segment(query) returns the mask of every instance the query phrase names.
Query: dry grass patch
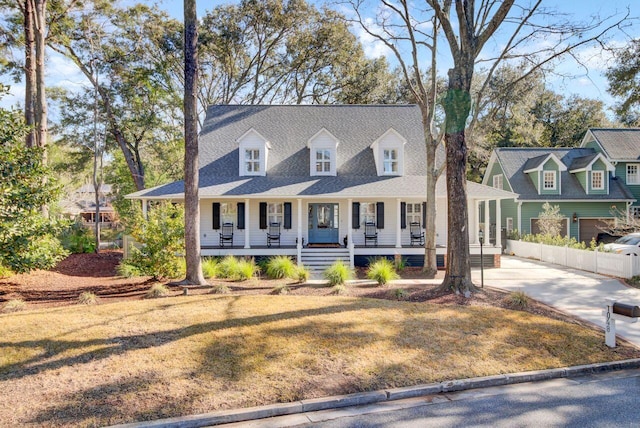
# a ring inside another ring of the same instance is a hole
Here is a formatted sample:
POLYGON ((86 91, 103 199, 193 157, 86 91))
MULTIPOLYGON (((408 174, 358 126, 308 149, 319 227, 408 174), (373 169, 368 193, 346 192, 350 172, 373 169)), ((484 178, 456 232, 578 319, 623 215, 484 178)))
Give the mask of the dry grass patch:
POLYGON ((6 426, 39 425, 106 425, 323 396, 461 378, 640 357, 638 349, 621 346, 613 350, 606 347, 601 333, 587 328, 518 311, 489 308, 439 305, 346 297, 244 296, 199 295, 170 299, 123 302, 88 308, 81 306, 0 315, 0 329, 4 334, 0 346, 0 418, 6 426))

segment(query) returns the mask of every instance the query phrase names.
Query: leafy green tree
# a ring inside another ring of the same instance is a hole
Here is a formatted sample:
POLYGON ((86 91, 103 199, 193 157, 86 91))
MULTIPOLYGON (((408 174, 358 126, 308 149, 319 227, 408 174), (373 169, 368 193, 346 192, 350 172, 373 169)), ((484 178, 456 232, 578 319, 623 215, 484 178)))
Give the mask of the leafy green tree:
POLYGON ((26 147, 24 141, 28 128, 17 112, 0 109, 0 195, 0 264, 16 272, 27 272, 33 269, 49 269, 64 257, 66 253, 55 236, 61 230, 61 224, 44 216, 40 207, 53 203, 59 195, 59 189, 43 162, 42 147, 26 147))
POLYGON ((619 119, 624 123, 630 126, 640 126, 640 38, 636 38, 629 43, 626 47, 617 53, 614 66, 609 69, 606 74, 609 84, 609 93, 621 101, 616 108, 616 113, 619 119))

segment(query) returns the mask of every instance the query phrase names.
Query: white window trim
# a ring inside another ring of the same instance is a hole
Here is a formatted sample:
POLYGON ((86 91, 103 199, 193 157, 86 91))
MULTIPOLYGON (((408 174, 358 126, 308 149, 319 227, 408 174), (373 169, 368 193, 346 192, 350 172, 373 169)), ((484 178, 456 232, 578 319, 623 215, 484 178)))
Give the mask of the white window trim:
POLYGON ((493 176, 493 187, 499 189, 503 189, 503 176, 502 174, 498 174, 493 176))
POLYGON ((640 183, 640 164, 631 164, 631 163, 626 165, 626 184, 629 185, 639 185, 640 183), (629 167, 632 167, 630 166, 634 166, 636 170, 635 178, 634 182, 630 180, 629 167))
POLYGON ((268 152, 271 146, 268 140, 252 128, 240 137, 237 141, 239 144, 239 176, 266 176, 268 152), (259 150, 260 171, 247 171, 245 159, 246 150, 259 150))
POLYGON ((390 128, 370 145, 374 155, 374 159, 378 176, 404 176, 404 146, 406 143, 406 139, 400 134, 392 128, 390 128), (397 157, 398 171, 395 173, 385 172, 384 165, 384 150, 397 150, 397 157))
POLYGON ((420 202, 416 203, 408 202, 406 204, 406 223, 408 226, 412 222, 418 222, 423 228, 422 221, 422 203, 420 202), (417 210, 415 209, 417 206, 417 210))
POLYGON ((605 178, 604 171, 600 170, 594 170, 596 171, 591 171, 591 189, 594 190, 605 190, 605 178), (600 181, 601 185, 597 187, 594 184, 594 180, 596 176, 600 176, 600 181))
POLYGON ((221 223, 237 223, 237 203, 225 202, 220 203, 220 219, 221 223))
POLYGON ((276 203, 267 203, 267 224, 274 222, 278 222, 282 227, 284 223, 284 206, 282 202, 276 203))
POLYGON ((377 206, 376 202, 361 202, 360 205, 360 223, 361 227, 364 227, 366 222, 370 221, 371 222, 376 223, 377 206), (373 213, 366 213, 364 207, 365 205, 369 205, 373 207, 373 213), (367 216, 373 216, 369 219, 367 219, 367 216))
POLYGON ((541 188, 543 191, 552 190, 557 190, 558 186, 557 185, 557 171, 553 170, 543 170, 541 173, 541 188), (547 174, 552 174, 553 176, 553 186, 551 187, 546 187, 546 183, 545 176, 547 174))
POLYGON ((399 161, 400 155, 398 148, 384 148, 382 151, 383 156, 382 163, 383 161, 382 167, 382 171, 383 175, 395 175, 393 176, 399 175, 400 167, 400 159, 399 161), (395 152, 395 160, 391 156, 388 160, 385 152, 391 153, 395 152), (386 168, 387 164, 391 165, 391 169, 389 172, 386 168), (393 166, 394 162, 396 165, 396 172, 393 171, 393 166))
POLYGON ((307 146, 310 150, 309 154, 310 166, 310 176, 337 176, 337 149, 339 144, 339 140, 324 128, 323 128, 308 140, 307 146), (330 171, 316 171, 316 154, 318 150, 328 150, 330 155, 330 171))

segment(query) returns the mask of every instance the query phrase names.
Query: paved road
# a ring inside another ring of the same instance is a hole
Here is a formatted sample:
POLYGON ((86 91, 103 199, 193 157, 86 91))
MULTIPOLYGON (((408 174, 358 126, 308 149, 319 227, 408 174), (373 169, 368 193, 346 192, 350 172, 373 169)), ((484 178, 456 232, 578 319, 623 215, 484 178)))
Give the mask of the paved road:
POLYGON ((557 379, 548 381, 488 388, 384 403, 374 405, 301 414, 235 424, 223 425, 227 427, 258 428, 298 427, 345 428, 368 427, 402 428, 409 427, 577 427, 640 427, 640 370, 630 370, 571 379, 557 379))
MULTIPOLYGON (((605 306, 606 299, 611 298, 624 303, 632 303, 640 306, 640 289, 629 287, 617 279, 579 270, 531 260, 508 256, 501 256, 501 268, 484 269, 484 284, 512 291, 523 291, 531 297, 600 326, 604 328, 605 318, 601 313, 605 306)), ((640 347, 640 322, 633 324, 616 321, 616 332, 640 347)), ((472 273, 474 283, 480 284, 480 269, 474 269, 472 273)))

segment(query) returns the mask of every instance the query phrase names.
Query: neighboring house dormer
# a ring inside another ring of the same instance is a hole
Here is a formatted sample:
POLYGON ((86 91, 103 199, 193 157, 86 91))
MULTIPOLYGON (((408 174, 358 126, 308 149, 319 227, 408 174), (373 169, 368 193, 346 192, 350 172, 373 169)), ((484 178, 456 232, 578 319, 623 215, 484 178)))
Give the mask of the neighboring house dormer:
POLYGON ((377 174, 379 176, 400 176, 404 175, 404 147, 407 141, 405 138, 392 128, 391 128, 372 143, 370 147, 373 151, 377 174))
POLYGON ((567 171, 567 167, 552 153, 535 157, 530 159, 525 163, 523 172, 528 175, 537 190, 539 195, 558 195, 562 194, 561 172, 567 171))
POLYGON ((308 140, 307 145, 309 149, 310 162, 310 176, 336 176, 337 164, 337 149, 340 141, 332 134, 324 128, 323 128, 308 140))
POLYGON ((568 171, 575 176, 587 195, 596 195, 598 194, 605 195, 609 194, 609 173, 615 173, 615 168, 605 157, 602 153, 594 153, 589 155, 575 158, 568 171))
POLYGON ((236 140, 239 145, 239 176, 265 176, 267 167, 268 153, 271 148, 269 141, 253 128, 251 128, 236 140))

